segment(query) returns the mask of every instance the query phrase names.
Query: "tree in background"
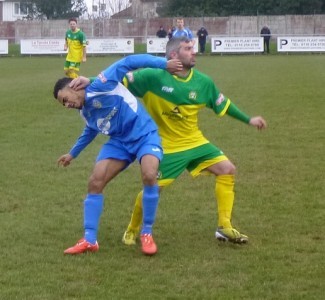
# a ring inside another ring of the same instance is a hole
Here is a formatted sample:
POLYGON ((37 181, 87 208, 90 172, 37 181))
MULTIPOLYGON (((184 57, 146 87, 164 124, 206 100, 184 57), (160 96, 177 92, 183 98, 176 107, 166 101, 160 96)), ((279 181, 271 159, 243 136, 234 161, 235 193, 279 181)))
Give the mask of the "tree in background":
POLYGON ((21 0, 21 2, 25 2, 28 7, 28 19, 67 19, 71 17, 79 17, 87 11, 87 7, 84 0, 21 0))
POLYGON ((201 1, 193 0, 166 0, 161 2, 161 7, 158 12, 163 17, 173 17, 178 16, 189 17, 212 16, 249 15, 277 15, 294 14, 298 15, 319 14, 325 13, 325 0, 276 0, 272 1, 266 0, 199 0, 201 1))

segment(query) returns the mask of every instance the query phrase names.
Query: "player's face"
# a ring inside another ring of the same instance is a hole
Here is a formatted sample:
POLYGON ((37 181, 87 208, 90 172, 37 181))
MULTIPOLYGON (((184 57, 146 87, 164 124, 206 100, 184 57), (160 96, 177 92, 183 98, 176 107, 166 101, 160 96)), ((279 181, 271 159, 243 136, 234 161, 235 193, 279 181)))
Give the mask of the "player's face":
POLYGON ((177 58, 182 62, 183 66, 185 69, 189 69, 195 66, 196 60, 195 58, 194 43, 195 42, 191 41, 187 43, 185 42, 181 42, 177 52, 177 54, 175 58, 177 58))
POLYGON ((64 107, 68 108, 81 109, 83 105, 83 101, 82 99, 77 92, 71 89, 71 88, 66 87, 58 91, 58 95, 57 99, 64 107))
POLYGON ((69 26, 70 24, 70 28, 73 32, 74 31, 77 29, 77 23, 74 21, 70 21, 69 26))
POLYGON ((180 30, 181 29, 184 27, 184 20, 182 19, 178 19, 177 22, 177 26, 180 30))

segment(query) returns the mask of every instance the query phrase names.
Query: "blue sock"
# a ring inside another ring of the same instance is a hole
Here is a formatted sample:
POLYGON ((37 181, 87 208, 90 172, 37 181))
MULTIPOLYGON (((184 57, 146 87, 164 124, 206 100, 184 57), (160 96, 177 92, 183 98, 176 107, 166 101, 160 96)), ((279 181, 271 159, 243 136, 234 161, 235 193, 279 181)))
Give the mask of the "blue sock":
POLYGON ((104 199, 103 194, 88 194, 85 200, 84 201, 84 231, 85 229, 84 238, 90 243, 95 244, 97 240, 97 234, 99 223, 100 217, 103 209, 103 205, 104 199))
POLYGON ((159 188, 158 184, 153 186, 144 186, 143 193, 143 224, 141 234, 152 234, 152 227, 155 221, 156 213, 158 205, 159 195, 159 188))

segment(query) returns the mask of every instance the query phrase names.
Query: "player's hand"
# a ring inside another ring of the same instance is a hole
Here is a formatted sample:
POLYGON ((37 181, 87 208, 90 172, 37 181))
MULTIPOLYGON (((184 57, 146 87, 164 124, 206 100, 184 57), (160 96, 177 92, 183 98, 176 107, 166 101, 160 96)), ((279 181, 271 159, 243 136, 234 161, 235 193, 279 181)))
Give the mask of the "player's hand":
POLYGON ((87 59, 86 57, 82 59, 83 64, 84 63, 88 60, 87 59))
POLYGON ((60 166, 60 165, 64 167, 69 166, 67 165, 71 165, 70 164, 73 159, 72 155, 68 154, 65 154, 61 156, 57 161, 58 166, 60 166))
POLYGON ((267 126, 266 121, 260 116, 255 116, 257 117, 252 117, 250 120, 249 124, 255 127, 259 130, 265 129, 267 126))
POLYGON ((183 66, 180 60, 176 59, 172 59, 167 61, 167 68, 166 68, 169 73, 173 74, 177 72, 179 72, 183 70, 183 66))
POLYGON ((69 87, 75 90, 79 90, 83 89, 89 85, 90 83, 90 79, 86 77, 82 76, 76 77, 78 78, 73 79, 69 85, 69 87))

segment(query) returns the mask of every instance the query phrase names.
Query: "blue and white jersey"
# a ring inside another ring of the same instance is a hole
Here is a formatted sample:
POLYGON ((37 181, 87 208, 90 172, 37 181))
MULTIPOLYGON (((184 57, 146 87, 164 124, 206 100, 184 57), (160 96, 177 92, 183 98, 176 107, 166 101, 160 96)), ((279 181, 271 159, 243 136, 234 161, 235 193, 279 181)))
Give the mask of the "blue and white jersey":
POLYGON ((70 151, 70 153, 74 158, 100 133, 116 138, 123 142, 131 142, 139 139, 150 132, 157 130, 157 126, 146 111, 142 104, 121 84, 121 82, 126 73, 135 69, 148 67, 165 69, 168 61, 164 58, 145 54, 132 55, 118 61, 99 74, 95 81, 88 86, 85 90, 85 101, 80 113, 86 123, 84 131, 70 151))
POLYGON ((193 35, 190 29, 189 28, 185 28, 182 30, 180 30, 176 28, 174 32, 173 30, 172 36, 173 38, 177 38, 185 36, 186 37, 190 39, 193 39, 193 35))

